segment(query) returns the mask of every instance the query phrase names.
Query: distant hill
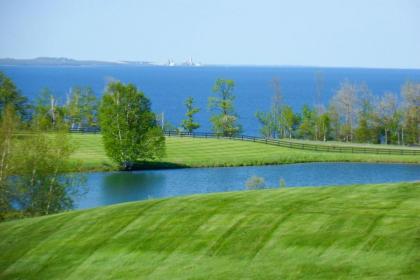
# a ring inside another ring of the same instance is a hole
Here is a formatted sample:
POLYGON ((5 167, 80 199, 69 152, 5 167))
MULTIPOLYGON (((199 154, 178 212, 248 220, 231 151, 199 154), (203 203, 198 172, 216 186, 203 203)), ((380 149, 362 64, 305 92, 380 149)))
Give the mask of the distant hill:
POLYGON ((79 66, 100 65, 144 65, 142 66, 154 65, 150 62, 140 61, 121 61, 115 62, 107 61, 85 60, 78 60, 62 57, 39 57, 32 59, 24 59, 4 58, 0 58, 0 65, 23 66, 23 65, 46 66, 54 65, 55 66, 79 66))

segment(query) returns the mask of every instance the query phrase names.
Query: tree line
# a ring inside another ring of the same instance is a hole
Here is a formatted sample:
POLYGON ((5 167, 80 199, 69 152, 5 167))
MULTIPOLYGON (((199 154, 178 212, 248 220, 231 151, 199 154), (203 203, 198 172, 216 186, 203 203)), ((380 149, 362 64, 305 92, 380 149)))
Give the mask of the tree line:
MULTIPOLYGON (((397 144, 401 145, 420 144, 420 83, 406 82, 402 87, 400 93, 386 92, 381 96, 377 96, 372 93, 366 84, 357 84, 346 81, 342 83, 329 102, 328 106, 324 106, 319 100, 315 106, 304 105, 300 112, 294 112, 293 108, 284 102, 279 80, 274 78, 272 83, 274 91, 269 111, 257 111, 255 115, 261 125, 260 132, 263 137, 270 138, 289 138, 325 141, 342 141, 347 142, 397 144)), ((234 81, 218 79, 212 91, 217 95, 209 98, 209 107, 213 113, 211 119, 213 132, 219 135, 226 136, 238 135, 242 130, 234 109, 234 81)), ((187 120, 182 123, 181 127, 184 131, 191 132, 198 128, 199 124, 194 122, 192 116, 200 110, 192 106, 193 100, 191 96, 187 101, 187 120)))
POLYGON ((293 138, 326 141, 330 140, 350 142, 396 144, 403 145, 420 143, 420 83, 407 82, 403 85, 399 94, 387 92, 380 96, 375 96, 365 84, 357 84, 346 81, 342 83, 329 102, 328 106, 319 105, 311 107, 305 104, 300 113, 293 112, 292 108, 283 102, 279 83, 275 79, 274 84, 275 91, 270 111, 266 112, 257 112, 256 116, 262 125, 261 132, 263 136, 277 138, 293 138))

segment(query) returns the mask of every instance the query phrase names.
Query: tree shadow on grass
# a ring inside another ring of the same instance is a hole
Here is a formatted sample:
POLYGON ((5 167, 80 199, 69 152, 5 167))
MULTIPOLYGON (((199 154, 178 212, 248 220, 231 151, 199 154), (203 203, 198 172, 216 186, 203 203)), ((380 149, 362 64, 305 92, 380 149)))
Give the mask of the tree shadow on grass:
POLYGON ((157 161, 138 161, 140 162, 135 162, 131 167, 130 169, 121 169, 121 171, 125 171, 144 170, 165 169, 174 169, 185 168, 189 168, 189 166, 182 164, 175 163, 171 162, 157 161))

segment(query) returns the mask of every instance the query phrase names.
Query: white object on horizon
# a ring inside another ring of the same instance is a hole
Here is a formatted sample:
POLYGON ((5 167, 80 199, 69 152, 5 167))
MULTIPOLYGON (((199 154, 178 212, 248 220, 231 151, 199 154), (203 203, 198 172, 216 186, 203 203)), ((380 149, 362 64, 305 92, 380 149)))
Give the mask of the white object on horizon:
POLYGON ((167 66, 175 66, 175 62, 171 59, 168 59, 167 66))

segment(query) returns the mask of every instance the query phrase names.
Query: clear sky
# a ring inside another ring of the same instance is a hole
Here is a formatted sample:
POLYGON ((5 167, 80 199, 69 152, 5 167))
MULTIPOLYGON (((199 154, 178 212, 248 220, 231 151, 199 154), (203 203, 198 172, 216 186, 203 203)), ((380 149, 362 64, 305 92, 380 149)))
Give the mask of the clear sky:
POLYGON ((420 68, 420 0, 291 0, 287 1, 273 0, 166 0, 114 0, 0 0, 0 57, 29 58, 41 56, 68 57, 77 59, 150 61, 164 63, 170 58, 178 62, 185 61, 189 57, 206 64, 349 66, 365 67, 420 68))

